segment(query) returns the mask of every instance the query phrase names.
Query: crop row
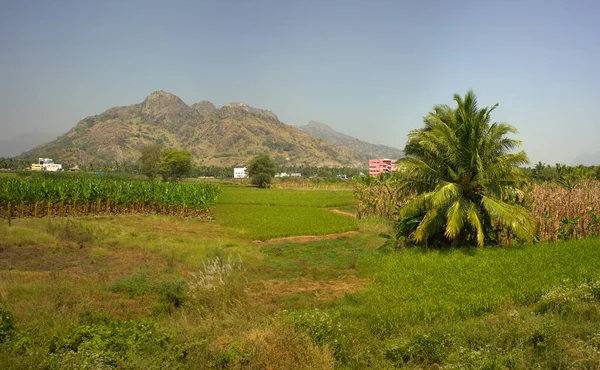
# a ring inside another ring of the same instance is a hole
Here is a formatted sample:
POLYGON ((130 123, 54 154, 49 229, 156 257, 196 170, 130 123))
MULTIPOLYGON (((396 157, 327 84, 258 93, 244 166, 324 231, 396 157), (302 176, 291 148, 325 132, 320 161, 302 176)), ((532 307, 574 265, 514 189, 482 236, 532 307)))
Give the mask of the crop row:
MULTIPOLYGON (((580 182, 568 188, 553 182, 548 182, 531 186, 526 192, 526 205, 531 211, 534 218, 538 225, 537 235, 540 240, 546 241, 578 239, 600 235, 600 181, 589 180, 580 182)), ((379 181, 375 179, 369 183, 359 182, 355 184, 354 194, 357 201, 357 212, 359 217, 376 216, 392 219, 396 217, 397 208, 411 197, 404 192, 400 191, 397 183, 392 179, 385 181, 379 181)))
POLYGON ((148 213, 185 215, 186 216, 206 213, 214 205, 221 192, 219 186, 213 184, 197 183, 192 184, 181 183, 127 181, 110 181, 99 179, 7 179, 0 179, 0 218, 57 216, 99 214, 148 213))
POLYGON ((600 235, 600 181, 589 180, 579 182, 569 189, 554 182, 547 182, 540 185, 533 185, 529 193, 529 199, 533 216, 538 224, 538 235, 541 240, 560 240, 578 239, 600 235))

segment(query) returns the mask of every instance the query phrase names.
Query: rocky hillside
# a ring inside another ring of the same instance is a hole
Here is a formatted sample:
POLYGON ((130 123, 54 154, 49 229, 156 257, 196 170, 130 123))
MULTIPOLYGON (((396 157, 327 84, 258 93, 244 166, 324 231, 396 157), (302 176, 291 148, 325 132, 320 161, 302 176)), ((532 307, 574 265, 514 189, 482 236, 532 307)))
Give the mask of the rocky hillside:
POLYGON ((322 139, 336 146, 342 147, 347 149, 364 162, 376 158, 382 158, 397 159, 403 156, 402 150, 392 147, 365 142, 351 136, 336 131, 326 124, 316 121, 311 121, 306 125, 298 127, 303 131, 314 137, 322 139))
POLYGON ((76 126, 56 140, 39 146, 20 156, 25 158, 51 157, 60 162, 81 164, 117 162, 126 163, 138 161, 141 147, 151 144, 161 144, 168 148, 185 149, 191 151, 198 165, 230 166, 247 164, 251 158, 259 154, 268 153, 279 164, 325 166, 365 166, 364 162, 346 148, 338 147, 308 134, 296 127, 282 123, 273 112, 251 107, 243 103, 230 103, 218 109, 207 100, 187 106, 179 97, 164 91, 158 91, 151 94, 141 103, 128 106, 111 108, 99 115, 88 117, 80 121, 76 126))

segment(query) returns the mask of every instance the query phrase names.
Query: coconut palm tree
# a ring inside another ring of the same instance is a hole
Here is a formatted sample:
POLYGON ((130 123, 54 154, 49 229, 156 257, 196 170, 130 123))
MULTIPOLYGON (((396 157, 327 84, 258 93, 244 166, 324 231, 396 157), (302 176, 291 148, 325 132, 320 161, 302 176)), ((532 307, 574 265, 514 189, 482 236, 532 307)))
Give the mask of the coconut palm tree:
POLYGON ((456 109, 445 105, 437 105, 424 119, 424 127, 410 132, 404 151, 406 156, 398 161, 398 168, 404 181, 402 186, 417 192, 417 196, 400 207, 399 214, 401 218, 418 216, 423 217, 413 233, 414 240, 426 245, 429 238, 442 230, 445 238, 455 244, 473 240, 482 248, 486 237, 490 240, 494 231, 498 243, 501 229, 507 230, 509 236, 513 234, 524 240, 531 240, 535 231, 535 223, 528 211, 515 201, 524 197, 520 187, 526 182, 524 171, 519 167, 530 162, 524 150, 513 154, 514 149, 520 146, 521 142, 506 136, 517 132, 513 126, 503 123, 491 123, 490 113, 499 105, 478 109, 475 94, 471 90, 463 97, 455 94, 456 109))

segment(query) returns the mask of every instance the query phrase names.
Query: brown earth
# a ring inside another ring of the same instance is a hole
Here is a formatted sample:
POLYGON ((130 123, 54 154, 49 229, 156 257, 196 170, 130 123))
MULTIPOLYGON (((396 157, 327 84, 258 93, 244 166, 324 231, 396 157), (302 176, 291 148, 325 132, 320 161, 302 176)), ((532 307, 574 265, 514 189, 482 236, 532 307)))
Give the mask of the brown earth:
POLYGON ((300 243, 304 243, 325 240, 342 239, 351 237, 356 236, 359 234, 357 231, 351 231, 347 232, 341 233, 322 235, 318 236, 311 235, 286 237, 280 238, 275 238, 264 241, 257 240, 253 241, 254 244, 263 245, 275 244, 283 242, 300 243))

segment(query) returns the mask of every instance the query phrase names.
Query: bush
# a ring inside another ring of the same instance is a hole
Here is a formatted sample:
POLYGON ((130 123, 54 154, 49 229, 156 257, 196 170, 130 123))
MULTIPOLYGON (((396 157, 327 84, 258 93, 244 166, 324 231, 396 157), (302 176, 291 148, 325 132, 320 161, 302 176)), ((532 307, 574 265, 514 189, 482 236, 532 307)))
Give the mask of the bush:
POLYGON ((172 308, 178 308, 183 306, 186 301, 188 297, 186 286, 186 281, 182 279, 178 279, 174 280, 168 281, 163 282, 159 285, 158 290, 160 296, 160 300, 166 307, 169 312, 171 312, 172 308))
POLYGON ((272 181, 272 176, 269 175, 264 173, 259 173, 261 174, 254 175, 251 180, 251 183, 256 186, 260 188, 269 188, 272 181))
POLYGON ((49 355, 44 362, 42 368, 82 368, 106 369, 113 368, 139 368, 147 366, 157 368, 180 368, 184 356, 179 350, 178 346, 169 346, 170 337, 157 332, 153 322, 149 319, 143 319, 138 321, 121 321, 103 320, 93 323, 76 326, 68 331, 62 337, 56 337, 50 342, 49 355))

